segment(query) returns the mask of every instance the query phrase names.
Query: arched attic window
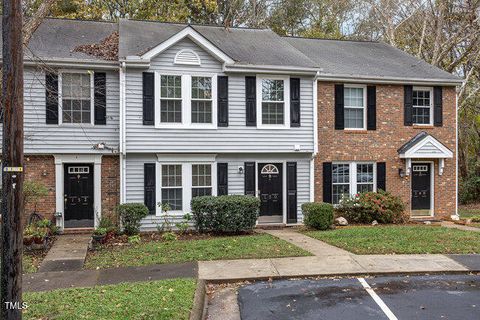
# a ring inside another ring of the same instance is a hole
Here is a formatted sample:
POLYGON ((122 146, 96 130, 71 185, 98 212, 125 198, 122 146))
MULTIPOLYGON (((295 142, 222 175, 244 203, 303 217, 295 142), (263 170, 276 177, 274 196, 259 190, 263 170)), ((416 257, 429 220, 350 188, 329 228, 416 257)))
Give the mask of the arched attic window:
POLYGON ((200 65, 201 61, 197 53, 190 49, 181 49, 183 50, 178 51, 174 59, 174 64, 195 65, 200 65))

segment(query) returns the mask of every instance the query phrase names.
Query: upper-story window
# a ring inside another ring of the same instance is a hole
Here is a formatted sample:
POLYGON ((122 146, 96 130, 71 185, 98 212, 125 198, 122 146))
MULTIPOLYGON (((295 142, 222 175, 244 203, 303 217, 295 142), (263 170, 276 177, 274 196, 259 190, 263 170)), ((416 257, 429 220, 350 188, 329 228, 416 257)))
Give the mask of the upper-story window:
POLYGON ((160 79, 160 84, 161 88, 160 93, 160 107, 161 123, 182 123, 182 81, 181 76, 175 75, 162 75, 160 79))
POLYGON ((93 93, 93 74, 76 72, 74 73, 61 73, 61 91, 60 93, 61 97, 62 123, 88 124, 93 123, 92 101, 93 93))
POLYGON ((182 127, 211 128, 215 126, 216 116, 216 77, 213 75, 178 75, 158 74, 158 78, 160 82, 160 98, 159 117, 157 117, 157 123, 159 127, 171 127, 175 128, 182 127))
POLYGON ((432 124, 433 103, 432 94, 432 88, 414 87, 413 90, 413 103, 412 120, 413 124, 428 125, 432 124))
POLYGON ((257 113, 258 115, 257 126, 269 128, 274 127, 287 127, 286 125, 290 123, 289 116, 289 81, 288 77, 277 77, 273 76, 271 77, 258 77, 257 84, 257 113))
POLYGON ((212 93, 212 77, 202 77, 192 76, 191 79, 191 119, 192 123, 212 123, 212 106, 213 102, 212 93))
POLYGON ((355 86, 345 85, 344 90, 344 129, 365 130, 366 128, 366 88, 363 86, 355 86))

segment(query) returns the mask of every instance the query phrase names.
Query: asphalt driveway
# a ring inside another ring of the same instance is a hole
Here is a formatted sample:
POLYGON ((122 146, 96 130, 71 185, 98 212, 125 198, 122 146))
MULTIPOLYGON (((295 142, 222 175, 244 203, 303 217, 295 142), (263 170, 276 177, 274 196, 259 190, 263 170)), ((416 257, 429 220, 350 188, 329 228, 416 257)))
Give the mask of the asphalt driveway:
POLYGON ((480 319, 480 275, 427 275, 425 276, 404 276, 307 280, 283 280, 268 282, 259 282, 239 288, 238 297, 241 318, 245 320, 250 319, 341 319, 345 320, 352 319, 360 320, 367 319, 450 319, 480 319))

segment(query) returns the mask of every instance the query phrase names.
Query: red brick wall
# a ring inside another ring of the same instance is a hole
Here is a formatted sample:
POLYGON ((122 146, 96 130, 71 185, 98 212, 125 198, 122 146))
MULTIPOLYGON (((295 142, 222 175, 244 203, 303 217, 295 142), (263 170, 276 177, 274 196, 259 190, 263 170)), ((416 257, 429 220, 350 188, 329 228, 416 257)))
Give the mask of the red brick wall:
MULTIPOLYGON (((47 218, 52 219, 56 209, 55 179, 55 170, 54 157, 51 155, 25 155, 25 180, 36 181, 44 185, 48 190, 48 195, 39 199, 36 206, 36 211, 47 218)), ((34 204, 31 203, 26 205, 24 217, 26 221, 35 208, 34 204)))
MULTIPOLYGON (((54 155, 27 155, 25 158, 25 176, 26 180, 32 180, 40 182, 48 188, 48 196, 38 200, 36 208, 37 212, 48 218, 52 218, 56 210, 55 175, 54 155)), ((106 155, 102 157, 102 180, 101 184, 102 196, 102 214, 112 214, 119 202, 120 179, 119 178, 119 157, 106 155)), ((34 205, 31 204, 26 206, 24 222, 34 210, 34 205)))
POLYGON ((102 192, 102 215, 111 216, 115 213, 115 207, 119 204, 120 194, 120 177, 119 179, 120 171, 120 162, 118 156, 102 156, 102 180, 101 184, 102 192))
MULTIPOLYGON (((455 87, 444 87, 443 94, 443 127, 427 127, 404 126, 403 119, 403 85, 377 85, 377 130, 373 131, 350 132, 342 130, 334 130, 334 83, 318 82, 318 140, 319 146, 318 155, 315 160, 315 201, 322 201, 322 163, 334 161, 363 161, 386 162, 386 189, 404 199, 408 211, 410 211, 411 202, 410 185, 410 176, 403 178, 399 177, 398 168, 405 168, 405 161, 398 157, 397 149, 423 130, 432 135, 455 153, 456 112, 455 93, 455 87)), ((454 159, 446 159, 443 176, 438 176, 438 161, 435 159, 434 180, 434 210, 437 217, 449 216, 455 213, 455 205, 456 201, 455 192, 456 174, 455 161, 456 153, 454 159)))

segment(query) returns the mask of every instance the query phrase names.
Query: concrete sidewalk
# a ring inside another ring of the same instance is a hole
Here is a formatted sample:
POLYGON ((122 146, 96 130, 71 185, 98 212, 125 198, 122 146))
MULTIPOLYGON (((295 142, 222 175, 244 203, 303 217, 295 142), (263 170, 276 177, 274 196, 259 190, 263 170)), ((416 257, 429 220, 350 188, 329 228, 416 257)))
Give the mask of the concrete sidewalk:
POLYGON ((91 239, 91 234, 71 234, 67 235, 61 235, 57 236, 56 240, 39 267, 39 272, 69 271, 82 270, 87 253, 89 243, 91 239))
POLYGON ((480 232, 480 228, 478 228, 470 226, 457 224, 453 222, 447 221, 445 221, 441 223, 441 226, 448 228, 452 228, 461 230, 468 231, 480 232))

